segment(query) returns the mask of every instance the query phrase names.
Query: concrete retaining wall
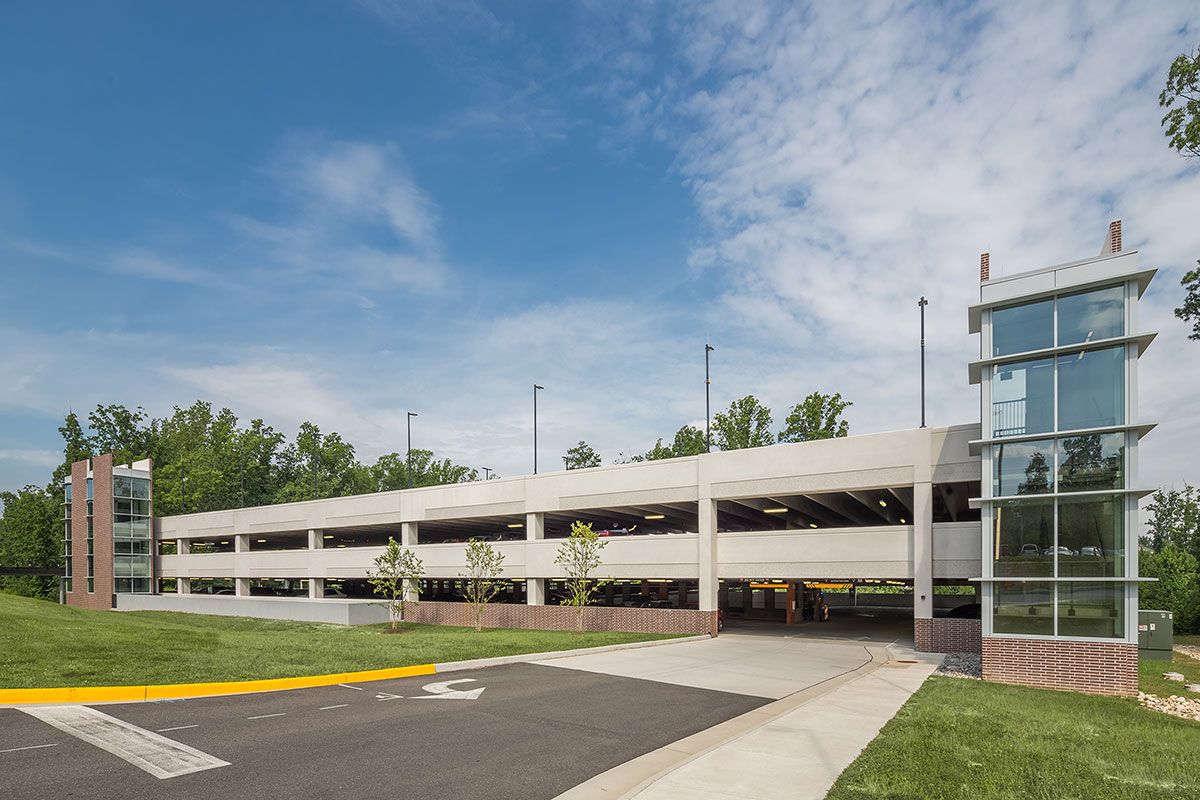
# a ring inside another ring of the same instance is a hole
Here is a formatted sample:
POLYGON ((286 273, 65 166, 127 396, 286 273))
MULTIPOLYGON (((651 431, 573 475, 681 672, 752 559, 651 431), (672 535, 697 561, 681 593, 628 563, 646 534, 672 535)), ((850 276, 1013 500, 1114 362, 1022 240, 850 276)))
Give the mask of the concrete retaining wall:
POLYGON ((326 599, 255 597, 241 597, 228 595, 118 594, 116 598, 116 609, 122 611, 148 610, 262 618, 353 625, 387 622, 389 618, 387 610, 376 601, 356 599, 326 599))
MULTIPOLYGON (((602 606, 583 608, 584 630, 679 634, 705 634, 716 635, 717 613, 686 609, 658 609, 602 606)), ((490 628, 515 628, 539 630, 575 630, 577 623, 575 609, 564 606, 547 606, 512 604, 490 604, 482 610, 481 625, 490 628)), ((407 611, 405 619, 416 623, 469 626, 475 625, 467 603, 424 601, 407 611)))

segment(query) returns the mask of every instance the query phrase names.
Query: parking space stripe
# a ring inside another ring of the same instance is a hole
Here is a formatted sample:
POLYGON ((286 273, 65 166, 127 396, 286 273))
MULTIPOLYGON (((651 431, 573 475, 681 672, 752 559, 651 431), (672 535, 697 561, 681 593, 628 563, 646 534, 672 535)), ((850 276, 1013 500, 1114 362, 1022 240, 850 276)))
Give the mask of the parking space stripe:
POLYGON ((198 725, 195 724, 191 725, 186 725, 166 728, 157 730, 160 733, 165 732, 169 732, 188 729, 199 727, 198 725))
POLYGON ((13 748, 10 749, 0 750, 0 753, 7 753, 28 750, 45 748, 57 746, 57 743, 52 743, 50 744, 46 744, 13 748))
POLYGON ((285 716, 287 712, 281 712, 279 713, 267 714, 248 717, 247 720, 253 720, 269 718, 274 717, 285 716))
POLYGON ((26 714, 34 717, 72 736, 96 746, 161 779, 169 778, 230 765, 225 761, 89 707, 76 705, 69 706, 43 707, 20 709, 26 714))
POLYGON ((340 704, 324 707, 322 707, 318 710, 328 710, 346 707, 348 707, 348 704, 340 704))

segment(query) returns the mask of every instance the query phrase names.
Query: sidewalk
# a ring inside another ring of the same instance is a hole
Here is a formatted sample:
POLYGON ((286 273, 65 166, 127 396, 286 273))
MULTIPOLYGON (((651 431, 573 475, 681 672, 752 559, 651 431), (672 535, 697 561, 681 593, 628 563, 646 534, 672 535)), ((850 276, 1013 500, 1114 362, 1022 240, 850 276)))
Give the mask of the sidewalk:
POLYGON ((595 798, 650 800, 715 800, 781 798, 792 800, 824 797, 842 771, 850 764, 940 663, 941 655, 914 653, 910 648, 894 645, 868 645, 872 661, 854 670, 785 697, 749 713, 618 766, 560 795, 558 800, 588 800, 595 798))

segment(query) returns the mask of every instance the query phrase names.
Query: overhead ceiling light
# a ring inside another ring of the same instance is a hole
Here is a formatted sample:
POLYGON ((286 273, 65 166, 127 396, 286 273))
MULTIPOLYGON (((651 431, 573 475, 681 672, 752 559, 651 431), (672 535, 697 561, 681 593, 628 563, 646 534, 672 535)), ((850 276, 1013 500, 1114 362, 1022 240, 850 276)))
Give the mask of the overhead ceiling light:
POLYGON ((227 541, 221 541, 220 544, 223 545, 227 545, 230 543, 227 541))
POLYGON ((906 520, 904 518, 900 518, 900 524, 906 524, 906 520))
POLYGON ((323 539, 328 540, 335 538, 331 535, 325 535, 324 534, 323 539))
POLYGON ((340 544, 336 546, 339 548, 343 548, 347 546, 344 544, 340 544))
POLYGON ((267 541, 264 539, 257 539, 256 542, 259 543, 264 543, 267 541))
POLYGON ((507 525, 507 527, 511 529, 522 528, 524 524, 520 523, 512 523, 507 525))
POLYGON ((818 527, 817 524, 813 523, 811 523, 810 522, 809 527, 814 529, 818 527))
POLYGON ((881 507, 886 507, 887 505, 886 501, 882 500, 877 501, 881 507))
POLYGON ((660 520, 665 518, 665 515, 659 514, 655 514, 651 515, 646 515, 644 518, 647 520, 660 520))
POLYGON ((763 513, 773 514, 782 513, 786 513, 789 509, 785 507, 779 507, 777 508, 773 508, 763 509, 763 513))

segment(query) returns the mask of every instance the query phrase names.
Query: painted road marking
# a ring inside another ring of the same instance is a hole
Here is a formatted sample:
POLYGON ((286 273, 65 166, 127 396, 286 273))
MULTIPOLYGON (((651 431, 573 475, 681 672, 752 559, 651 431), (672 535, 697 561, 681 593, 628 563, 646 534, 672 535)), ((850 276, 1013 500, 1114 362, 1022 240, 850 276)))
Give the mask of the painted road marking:
POLYGON ((247 717, 248 720, 254 720, 282 716, 286 715, 285 711, 280 713, 276 713, 247 717))
POLYGON ((477 699, 483 692, 486 687, 481 687, 471 690, 454 690, 450 688, 452 685, 470 682, 476 682, 476 679, 466 678, 456 680, 432 683, 424 685, 421 689, 432 694, 417 696, 411 699, 477 699))
POLYGON ((340 686, 344 688, 352 689, 361 691, 364 690, 360 687, 344 684, 337 684, 340 686))
POLYGON ((322 707, 318 710, 328 710, 346 707, 348 707, 348 704, 340 704, 339 705, 335 705, 324 707, 322 707))
POLYGON ((388 693, 380 693, 375 696, 378 701, 382 701, 396 699, 403 699, 403 696, 396 695, 388 693))
POLYGON ((57 746, 56 742, 51 744, 46 744, 22 747, 0 750, 0 753, 7 753, 28 750, 52 747, 57 746))
POLYGON ((189 729, 199 727, 198 725, 195 724, 191 725, 186 725, 166 728, 162 729, 158 729, 158 733, 175 731, 189 729))
POLYGON ((228 762, 136 726, 86 706, 73 705, 20 709, 24 713, 34 717, 66 733, 96 746, 161 779, 169 778, 229 765, 228 762))

